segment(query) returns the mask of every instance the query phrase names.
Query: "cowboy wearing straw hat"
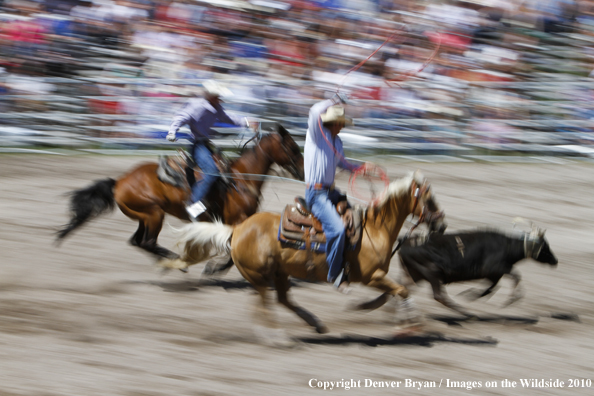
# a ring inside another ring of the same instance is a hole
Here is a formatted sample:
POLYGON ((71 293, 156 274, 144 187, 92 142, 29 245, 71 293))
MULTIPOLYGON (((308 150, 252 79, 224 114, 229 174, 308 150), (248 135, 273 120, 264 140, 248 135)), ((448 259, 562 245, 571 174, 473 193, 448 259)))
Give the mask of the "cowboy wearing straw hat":
POLYGON ((191 98, 175 116, 171 124, 166 139, 175 142, 177 130, 184 125, 188 125, 193 136, 193 145, 191 151, 193 159, 203 172, 203 178, 192 186, 191 200, 187 205, 186 210, 193 221, 206 210, 203 200, 212 185, 217 179, 220 173, 213 159, 212 154, 208 146, 212 127, 216 121, 231 124, 238 126, 250 124, 245 118, 226 113, 222 107, 220 98, 231 97, 232 93, 229 89, 213 80, 203 82, 204 92, 204 98, 191 98))
POLYGON ((337 290, 344 293, 348 292, 348 280, 343 268, 343 257, 346 235, 345 227, 335 208, 336 203, 342 198, 342 194, 334 188, 334 181, 337 166, 352 172, 356 171, 359 167, 348 162, 345 158, 341 139, 338 135, 344 126, 353 125, 353 120, 345 116, 345 108, 340 104, 346 104, 347 98, 341 94, 336 94, 333 98, 322 101, 312 106, 310 110, 304 150, 304 164, 306 188, 306 202, 313 215, 321 222, 326 236, 326 259, 329 269, 327 280, 334 285, 337 290))

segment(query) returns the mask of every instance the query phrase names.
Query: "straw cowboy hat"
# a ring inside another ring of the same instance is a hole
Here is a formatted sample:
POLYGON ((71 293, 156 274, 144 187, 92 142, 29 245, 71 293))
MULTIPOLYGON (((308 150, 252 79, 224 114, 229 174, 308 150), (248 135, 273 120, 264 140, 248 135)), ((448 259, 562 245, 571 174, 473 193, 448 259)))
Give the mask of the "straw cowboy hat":
POLYGON ((323 123, 338 122, 343 122, 345 126, 350 126, 354 125, 352 118, 345 116, 345 111, 344 107, 337 105, 328 108, 326 112, 320 116, 323 123))
POLYGON ((226 97, 230 97, 234 95, 228 88, 214 80, 208 80, 203 83, 203 87, 206 95, 209 96, 216 96, 225 98, 226 97))

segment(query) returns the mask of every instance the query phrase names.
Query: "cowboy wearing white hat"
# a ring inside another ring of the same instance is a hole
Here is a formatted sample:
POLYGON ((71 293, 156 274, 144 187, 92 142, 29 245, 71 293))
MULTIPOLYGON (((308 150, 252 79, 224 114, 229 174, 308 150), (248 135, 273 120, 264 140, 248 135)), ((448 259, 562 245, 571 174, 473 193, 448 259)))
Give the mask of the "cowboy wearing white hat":
POLYGON ((221 84, 212 80, 203 83, 204 91, 204 98, 191 98, 172 120, 166 139, 175 142, 177 130, 184 125, 188 125, 193 136, 192 157, 203 173, 203 178, 192 186, 191 201, 185 209, 193 221, 206 210, 203 200, 212 185, 219 176, 219 171, 215 164, 208 146, 212 126, 218 121, 238 126, 246 125, 247 119, 226 113, 222 107, 220 97, 232 97, 232 92, 221 84))
POLYGON ((344 225, 334 206, 342 198, 342 194, 334 187, 334 180, 337 166, 352 171, 356 171, 359 167, 348 162, 345 158, 341 140, 338 135, 344 126, 353 125, 352 118, 346 117, 345 108, 341 105, 347 102, 346 96, 337 94, 331 99, 322 101, 312 106, 309 113, 308 127, 304 149, 304 162, 306 189, 306 201, 311 212, 322 224, 326 237, 326 258, 329 268, 327 280, 332 283, 339 291, 347 293, 348 289, 348 278, 344 276, 343 263, 343 257, 346 233, 344 225))

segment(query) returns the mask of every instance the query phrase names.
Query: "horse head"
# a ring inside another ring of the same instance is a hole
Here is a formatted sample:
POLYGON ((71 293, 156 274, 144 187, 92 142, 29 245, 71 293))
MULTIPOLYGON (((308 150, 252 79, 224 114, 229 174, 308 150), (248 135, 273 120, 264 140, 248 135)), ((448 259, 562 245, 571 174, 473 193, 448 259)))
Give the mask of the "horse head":
POLYGON ((289 172, 295 178, 302 181, 304 180, 304 166, 303 157, 300 148, 288 131, 282 126, 282 125, 278 125, 277 134, 273 140, 272 146, 268 153, 274 162, 289 172))
MULTIPOLYGON (((382 198, 379 202, 374 203, 374 210, 370 211, 371 215, 394 212, 397 216, 405 216, 400 220, 404 221, 407 216, 411 215, 418 218, 417 223, 409 232, 415 229, 419 224, 423 223, 427 224, 430 232, 436 232, 443 233, 447 226, 444 213, 439 207, 428 182, 424 178, 418 171, 406 177, 396 180, 389 184, 382 198)), ((393 231, 397 233, 399 229, 395 222, 393 231)))
POLYGON ((412 215, 419 217, 419 223, 425 223, 428 227, 430 232, 444 233, 447 227, 443 210, 440 210, 430 185, 426 179, 417 171, 412 175, 411 191, 413 195, 413 204, 412 215))

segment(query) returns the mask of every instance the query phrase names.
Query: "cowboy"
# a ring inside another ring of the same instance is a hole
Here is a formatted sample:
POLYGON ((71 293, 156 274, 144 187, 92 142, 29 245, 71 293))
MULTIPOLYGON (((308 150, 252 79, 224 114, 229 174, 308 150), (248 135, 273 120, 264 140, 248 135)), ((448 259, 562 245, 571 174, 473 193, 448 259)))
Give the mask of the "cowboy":
POLYGON ((206 211, 203 201, 213 183, 217 180, 220 174, 208 145, 212 127, 217 121, 238 126, 245 125, 249 126, 247 119, 226 113, 221 104, 221 97, 227 97, 232 96, 231 90, 212 80, 203 83, 204 91, 204 98, 191 98, 172 120, 166 139, 172 142, 176 140, 176 134, 180 127, 188 125, 193 136, 192 157, 203 173, 202 179, 193 184, 190 200, 186 208, 191 220, 196 220, 199 215, 206 211))
POLYGON ((343 267, 343 257, 346 235, 345 226, 335 208, 336 203, 342 198, 342 194, 333 187, 337 165, 352 172, 356 171, 359 167, 348 162, 345 158, 341 139, 337 136, 345 125, 353 125, 352 119, 345 116, 345 108, 339 104, 346 103, 346 96, 337 93, 332 99, 324 100, 312 106, 310 110, 304 150, 304 164, 306 188, 306 202, 313 215, 321 222, 326 236, 326 259, 329 269, 327 279, 340 292, 347 293, 349 283, 343 267))

